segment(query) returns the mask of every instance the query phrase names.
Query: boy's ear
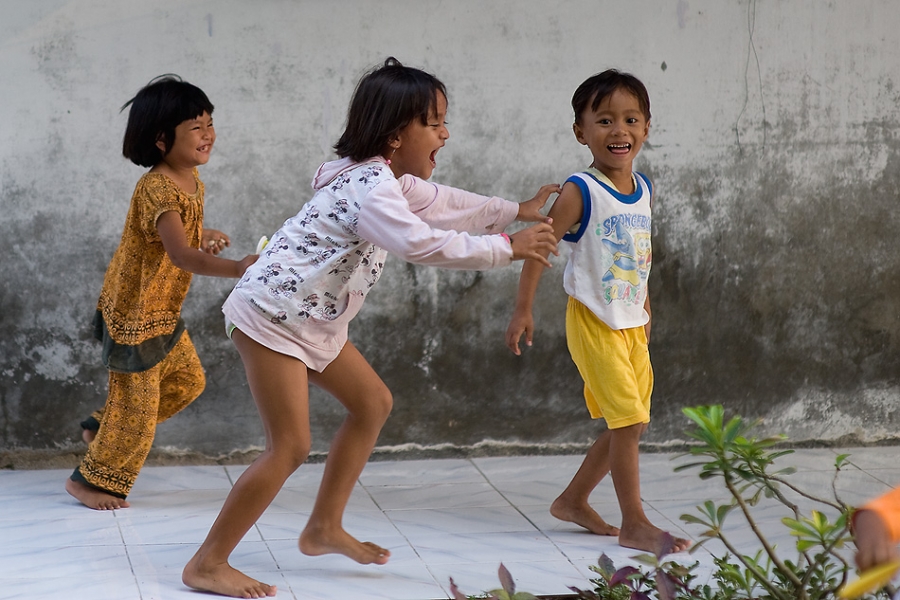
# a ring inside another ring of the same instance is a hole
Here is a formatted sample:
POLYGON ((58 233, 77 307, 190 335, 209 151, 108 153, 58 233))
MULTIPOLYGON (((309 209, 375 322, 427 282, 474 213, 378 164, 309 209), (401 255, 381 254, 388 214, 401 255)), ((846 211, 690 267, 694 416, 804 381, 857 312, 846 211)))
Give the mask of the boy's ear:
POLYGON ((577 141, 583 145, 588 145, 584 137, 582 129, 577 121, 573 125, 573 131, 577 141))

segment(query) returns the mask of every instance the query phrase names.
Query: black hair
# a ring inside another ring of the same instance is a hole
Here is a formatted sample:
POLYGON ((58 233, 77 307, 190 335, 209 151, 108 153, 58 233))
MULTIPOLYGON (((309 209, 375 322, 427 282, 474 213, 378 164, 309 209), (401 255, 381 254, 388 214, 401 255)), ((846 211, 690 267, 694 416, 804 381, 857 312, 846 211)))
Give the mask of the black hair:
POLYGON ((384 153, 392 139, 406 126, 417 118, 426 125, 431 112, 436 111, 438 91, 446 98, 446 89, 443 83, 434 76, 418 69, 404 66, 394 57, 388 57, 383 65, 369 72, 360 79, 349 106, 346 128, 333 148, 340 158, 349 157, 357 162, 384 153))
POLYGON ((633 75, 621 72, 615 69, 609 69, 592 76, 583 82, 576 90, 572 99, 572 106, 576 123, 580 123, 584 111, 590 102, 591 111, 596 111, 603 100, 609 96, 616 90, 623 90, 635 96, 638 101, 641 110, 648 122, 651 117, 649 95, 643 83, 633 75))
POLYGON ((153 79, 132 98, 121 107, 120 112, 130 106, 129 114, 123 141, 123 155, 136 164, 145 167, 153 167, 162 161, 164 156, 170 151, 175 140, 175 128, 182 122, 199 117, 205 112, 212 115, 214 107, 201 89, 172 74, 166 74, 153 79), (164 142, 165 152, 160 151, 156 144, 160 140, 164 142))

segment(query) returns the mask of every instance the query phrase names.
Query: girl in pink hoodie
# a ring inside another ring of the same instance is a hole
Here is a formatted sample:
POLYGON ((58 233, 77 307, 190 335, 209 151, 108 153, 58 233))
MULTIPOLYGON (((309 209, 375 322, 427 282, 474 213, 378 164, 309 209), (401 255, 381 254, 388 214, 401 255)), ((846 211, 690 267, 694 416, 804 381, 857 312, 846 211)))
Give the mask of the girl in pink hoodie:
POLYGON ((323 164, 314 175, 314 196, 273 235, 258 261, 246 271, 223 306, 228 332, 240 354, 265 429, 266 448, 236 482, 204 543, 183 570, 183 583, 193 588, 246 599, 275 595, 276 589, 233 569, 227 561, 234 548, 279 492, 286 479, 306 460, 310 447, 308 385, 312 383, 334 395, 349 412, 331 444, 315 506, 299 539, 299 549, 306 555, 341 553, 362 564, 386 564, 391 552, 375 544, 357 540, 342 528, 343 511, 393 405, 391 392, 347 337, 348 325, 381 274, 388 252, 410 262, 448 268, 481 270, 508 265, 514 260, 533 258, 551 266, 545 257, 557 247, 550 221, 539 212, 558 185, 544 185, 533 199, 519 204, 426 182, 436 165, 436 154, 450 136, 445 123, 447 103, 445 86, 435 77, 391 59, 361 79, 351 101, 346 129, 334 148, 341 159, 323 164), (502 230, 516 219, 540 223, 509 236, 502 230))

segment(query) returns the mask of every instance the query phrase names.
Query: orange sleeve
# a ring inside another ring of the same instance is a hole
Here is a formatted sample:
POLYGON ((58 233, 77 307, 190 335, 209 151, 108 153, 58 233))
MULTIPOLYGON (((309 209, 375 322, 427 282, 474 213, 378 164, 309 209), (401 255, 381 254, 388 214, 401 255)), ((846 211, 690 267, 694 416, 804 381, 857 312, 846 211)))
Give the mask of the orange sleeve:
POLYGON ((893 541, 900 542, 900 486, 887 493, 869 502, 860 508, 862 510, 871 510, 880 516, 887 526, 889 532, 893 541))

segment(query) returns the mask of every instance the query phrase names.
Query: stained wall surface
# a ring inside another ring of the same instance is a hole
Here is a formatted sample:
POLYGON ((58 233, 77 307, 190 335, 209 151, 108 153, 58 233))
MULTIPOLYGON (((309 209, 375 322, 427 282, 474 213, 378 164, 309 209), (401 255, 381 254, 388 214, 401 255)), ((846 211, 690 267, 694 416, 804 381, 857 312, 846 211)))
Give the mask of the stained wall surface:
MULTIPOLYGON (((232 236, 231 258, 251 252, 259 236, 273 231, 311 196, 309 180, 341 132, 349 99, 358 77, 390 55, 438 75, 449 87, 451 139, 438 155, 434 181, 517 200, 588 165, 591 156, 572 136, 571 94, 585 77, 611 66, 632 72, 644 80, 652 97, 652 131, 636 165, 655 182, 651 295, 654 311, 651 351, 656 371, 653 418, 646 440, 660 445, 685 439, 681 406, 722 403, 730 413, 764 419, 764 430, 804 441, 896 439, 900 364, 900 253, 898 247, 900 176, 900 14, 893 0, 844 2, 751 0, 501 1, 154 0, 1 0, 0 5, 0 383, 0 449, 64 449, 79 440, 78 422, 105 399, 106 377, 89 326, 104 271, 117 243, 133 186, 142 173, 120 154, 126 115, 118 110, 147 80, 173 72, 206 90, 214 104, 218 138, 212 159, 200 172, 206 184, 206 224, 232 236)), ((534 346, 518 358, 502 344, 517 285, 518 265, 490 272, 459 272, 414 266, 394 258, 351 329, 351 338, 394 392, 395 407, 378 445, 473 445, 486 440, 532 444, 586 443, 601 427, 586 416, 579 378, 565 347, 561 256, 539 288, 534 346)), ((261 446, 261 429, 237 353, 223 334, 220 306, 234 282, 196 276, 183 312, 207 372, 208 388, 191 407, 158 429, 157 446, 216 455, 261 446)), ((321 452, 345 413, 335 399, 314 390, 311 401, 313 448, 321 452)))

